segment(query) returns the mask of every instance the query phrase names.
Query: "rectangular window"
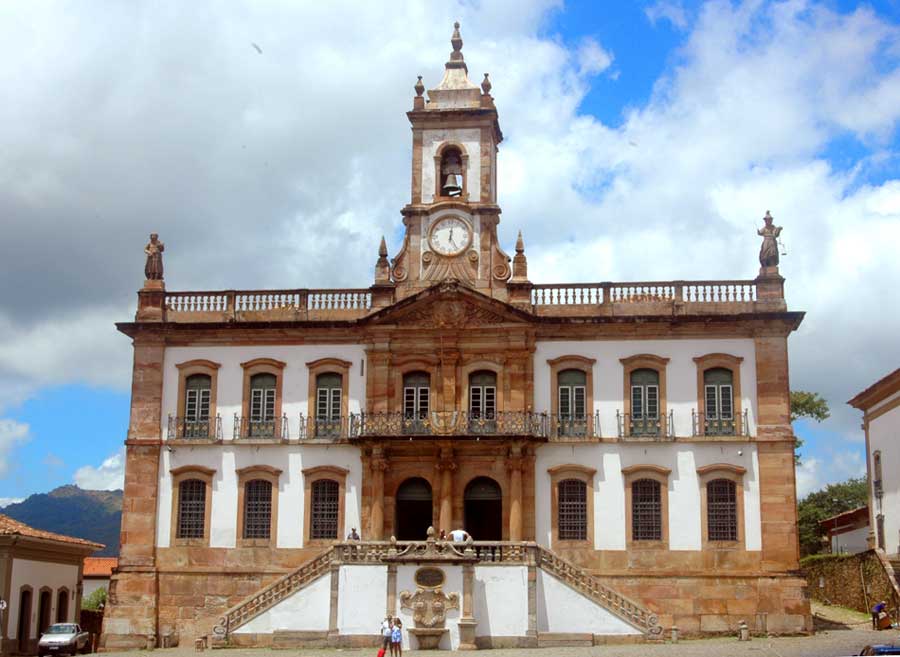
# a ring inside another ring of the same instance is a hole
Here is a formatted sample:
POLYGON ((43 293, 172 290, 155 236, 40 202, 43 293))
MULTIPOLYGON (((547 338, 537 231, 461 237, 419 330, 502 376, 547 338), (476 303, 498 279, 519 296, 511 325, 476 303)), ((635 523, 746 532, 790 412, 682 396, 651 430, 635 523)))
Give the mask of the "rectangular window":
POLYGON ((736 485, 731 481, 720 479, 712 481, 707 484, 707 504, 708 540, 713 541, 738 541, 736 485))
POLYGON ((275 400, 275 389, 271 388, 259 388, 251 390, 251 406, 250 411, 251 421, 257 422, 271 420, 274 418, 275 400))
POLYGON ((311 539, 338 539, 339 505, 339 485, 336 481, 324 479, 313 482, 311 493, 311 508, 310 529, 311 539))
POLYGON ((560 540, 587 540, 587 489, 584 482, 576 480, 565 480, 558 483, 558 536, 560 540))
POLYGON ((408 387, 404 389, 404 413, 407 418, 423 418, 427 415, 429 408, 429 389, 425 387, 408 387))
POLYGON ((470 386, 470 414, 476 418, 494 419, 496 412, 496 386, 470 386))
POLYGON ((636 541, 645 540, 662 540, 662 511, 660 483, 654 480, 642 479, 632 483, 632 540, 636 541))
POLYGON ((178 512, 176 538, 203 538, 205 531, 205 519, 206 485, 204 481, 196 479, 189 479, 181 482, 178 487, 178 512))

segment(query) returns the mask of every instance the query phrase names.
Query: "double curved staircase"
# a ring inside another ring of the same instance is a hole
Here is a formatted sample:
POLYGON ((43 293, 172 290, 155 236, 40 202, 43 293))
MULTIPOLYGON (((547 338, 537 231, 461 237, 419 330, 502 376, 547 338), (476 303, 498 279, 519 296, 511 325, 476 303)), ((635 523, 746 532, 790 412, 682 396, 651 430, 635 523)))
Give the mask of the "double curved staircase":
MULTIPOLYGON (((660 639, 663 632, 656 615, 645 607, 613 590, 588 572, 534 542, 469 542, 464 545, 446 543, 446 547, 472 558, 476 566, 480 563, 536 567, 551 575, 638 631, 649 639, 660 639)), ((399 554, 424 549, 427 542, 392 541, 347 542, 334 545, 293 571, 283 576, 227 610, 220 618, 212 630, 211 639, 213 645, 227 643, 231 634, 239 628, 303 589, 341 565, 384 565, 399 554)))

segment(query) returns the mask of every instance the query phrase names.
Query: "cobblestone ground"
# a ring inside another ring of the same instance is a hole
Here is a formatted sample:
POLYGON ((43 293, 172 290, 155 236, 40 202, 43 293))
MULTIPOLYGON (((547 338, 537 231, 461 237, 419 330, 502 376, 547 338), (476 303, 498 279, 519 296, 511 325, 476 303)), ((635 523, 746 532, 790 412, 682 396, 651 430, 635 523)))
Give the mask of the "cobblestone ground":
MULTIPOLYGON (((873 643, 900 643, 900 633, 893 631, 878 632, 855 626, 846 629, 836 629, 821 631, 810 637, 755 638, 748 642, 739 642, 735 639, 711 639, 660 644, 647 644, 574 648, 553 648, 520 650, 498 649, 483 652, 490 657, 723 657, 739 656, 768 657, 834 657, 858 654, 863 646, 873 643)), ((299 650, 231 649, 204 652, 205 657, 375 657, 376 648, 359 650, 319 649, 299 650)), ((193 649, 179 648, 154 651, 154 657, 199 657, 193 649)), ((432 651, 404 651, 404 657, 438 657, 449 653, 432 651)), ((146 652, 138 653, 104 653, 104 657, 138 657, 146 652)))

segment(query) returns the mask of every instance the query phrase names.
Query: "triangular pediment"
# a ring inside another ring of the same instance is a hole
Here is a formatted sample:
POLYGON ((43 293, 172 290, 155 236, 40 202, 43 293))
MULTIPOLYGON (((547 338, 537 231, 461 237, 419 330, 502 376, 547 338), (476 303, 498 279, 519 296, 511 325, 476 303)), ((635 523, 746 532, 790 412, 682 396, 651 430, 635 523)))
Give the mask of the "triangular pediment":
POLYGON ((456 281, 445 281, 404 299, 390 306, 370 315, 363 322, 371 324, 388 324, 414 328, 451 329, 463 329, 471 327, 510 324, 526 324, 531 322, 533 318, 530 314, 506 303, 489 297, 456 281))

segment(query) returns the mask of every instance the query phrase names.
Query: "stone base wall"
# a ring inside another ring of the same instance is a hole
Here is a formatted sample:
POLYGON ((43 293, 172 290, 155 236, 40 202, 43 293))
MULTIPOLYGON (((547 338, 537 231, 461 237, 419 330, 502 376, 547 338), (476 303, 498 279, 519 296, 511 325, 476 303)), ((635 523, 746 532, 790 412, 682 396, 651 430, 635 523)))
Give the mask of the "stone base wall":
POLYGON ((142 571, 126 571, 114 573, 111 579, 107 606, 104 613, 103 630, 99 645, 100 651, 128 650, 148 647, 151 642, 155 645, 157 631, 156 624, 156 614, 158 598, 157 575, 152 570, 142 571))
POLYGON ((839 605, 868 614, 876 602, 883 600, 887 601, 889 610, 896 607, 900 601, 893 571, 885 557, 873 549, 853 555, 828 556, 808 558, 802 562, 803 571, 809 583, 810 598, 823 603, 839 605))
POLYGON ((737 633, 739 622, 745 621, 754 635, 806 634, 813 630, 806 580, 798 576, 762 577, 757 576, 713 577, 700 576, 642 577, 625 576, 607 577, 594 573, 600 580, 624 595, 644 605, 659 615, 660 623, 667 637, 673 625, 678 627, 679 636, 690 637, 737 633))

